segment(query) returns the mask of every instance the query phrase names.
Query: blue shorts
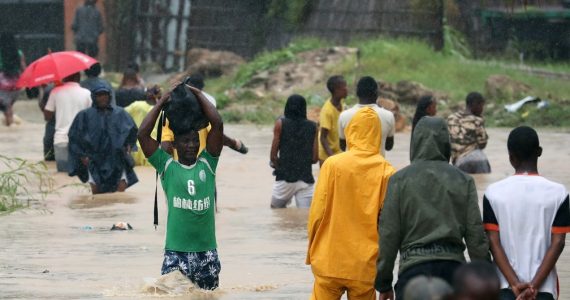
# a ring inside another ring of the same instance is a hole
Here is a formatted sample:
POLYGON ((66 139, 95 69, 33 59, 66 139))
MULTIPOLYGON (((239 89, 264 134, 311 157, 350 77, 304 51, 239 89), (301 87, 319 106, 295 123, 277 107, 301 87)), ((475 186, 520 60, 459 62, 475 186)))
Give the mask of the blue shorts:
POLYGON ((162 275, 178 270, 200 288, 207 290, 213 290, 217 288, 219 284, 219 274, 221 267, 216 249, 203 252, 176 252, 178 251, 165 250, 164 256, 164 260, 161 271, 162 275))

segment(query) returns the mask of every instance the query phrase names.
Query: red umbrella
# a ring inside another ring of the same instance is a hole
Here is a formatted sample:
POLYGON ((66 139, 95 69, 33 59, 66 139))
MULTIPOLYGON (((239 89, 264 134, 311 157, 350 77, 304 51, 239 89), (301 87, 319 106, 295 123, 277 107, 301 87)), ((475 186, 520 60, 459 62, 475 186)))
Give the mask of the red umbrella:
POLYGON ((32 87, 51 82, 61 80, 70 75, 87 69, 97 62, 97 60, 80 52, 74 51, 62 51, 48 54, 30 64, 21 75, 17 84, 18 87, 32 87))

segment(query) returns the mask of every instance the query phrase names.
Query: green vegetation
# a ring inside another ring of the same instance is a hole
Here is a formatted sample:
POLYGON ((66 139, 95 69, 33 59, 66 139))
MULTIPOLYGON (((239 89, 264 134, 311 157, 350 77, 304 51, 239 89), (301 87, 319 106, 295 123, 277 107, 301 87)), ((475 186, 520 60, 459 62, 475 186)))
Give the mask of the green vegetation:
MULTIPOLYGON (((528 73, 527 68, 539 68, 545 71, 570 73, 570 64, 536 63, 523 66, 502 60, 469 60, 469 52, 462 37, 451 30, 446 36, 448 43, 444 51, 436 52, 427 44, 419 40, 407 39, 380 38, 353 41, 348 46, 360 48, 360 59, 358 63, 352 58, 336 65, 326 66, 328 74, 343 74, 349 83, 350 93, 354 93, 354 83, 359 76, 369 75, 381 80, 393 83, 403 80, 409 80, 421 83, 430 89, 442 92, 448 95, 448 100, 440 109, 442 116, 462 106, 466 94, 472 91, 485 92, 485 82, 489 76, 497 74, 506 75, 517 81, 529 85, 533 90, 527 94, 549 100, 551 107, 538 111, 532 104, 515 114, 504 112, 503 105, 520 100, 519 95, 507 95, 500 99, 489 99, 486 114, 489 126, 512 126, 524 123, 536 126, 570 126, 570 108, 567 108, 570 100, 570 85, 567 80, 541 77, 528 73)), ((295 59, 295 53, 327 46, 324 42, 314 39, 296 40, 287 48, 271 52, 262 53, 250 62, 241 66, 236 74, 224 76, 208 82, 209 88, 218 97, 223 96, 222 107, 227 107, 228 111, 223 113, 228 122, 244 122, 262 123, 271 122, 282 110, 285 99, 277 99, 272 95, 259 95, 246 94, 243 87, 258 73, 295 59), (239 91, 234 95, 230 96, 225 92, 229 88, 239 91), (243 102, 249 109, 237 109, 243 102)), ((314 98, 308 103, 315 105, 320 102, 324 86, 316 86, 310 90, 297 91, 310 99, 314 98)))
MULTIPOLYGON (((480 64, 475 61, 468 60, 455 56, 433 51, 428 45, 420 41, 403 39, 378 39, 361 42, 356 42, 351 45, 361 49, 362 56, 360 64, 360 75, 370 75, 391 82, 396 82, 402 80, 410 80, 419 82, 428 87, 449 94, 452 102, 461 102, 469 91, 484 91, 486 78, 494 74, 503 74, 530 85, 535 89, 537 96, 558 95, 565 96, 570 94, 570 86, 565 81, 536 77, 517 70, 506 68, 498 64, 480 64)), ((349 62, 334 70, 341 73, 348 74, 353 72, 352 64, 349 62)), ((499 99, 508 102, 516 99, 499 99)))
POLYGON ((0 168, 7 171, 0 171, 0 213, 5 212, 9 212, 28 204, 30 201, 43 199, 49 193, 53 191, 54 182, 53 178, 49 176, 46 165, 42 162, 32 162, 18 158, 11 158, 6 156, 0 155, 0 168), (36 189, 29 188, 33 186, 38 188, 36 189))

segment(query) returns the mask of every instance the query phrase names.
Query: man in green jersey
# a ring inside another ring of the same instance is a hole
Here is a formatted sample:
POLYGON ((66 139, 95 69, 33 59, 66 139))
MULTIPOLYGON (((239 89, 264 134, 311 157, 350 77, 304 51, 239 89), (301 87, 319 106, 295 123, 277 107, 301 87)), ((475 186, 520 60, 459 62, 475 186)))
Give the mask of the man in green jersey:
POLYGON ((164 260, 161 272, 163 275, 178 270, 186 276, 200 288, 208 290, 217 289, 219 281, 218 276, 221 268, 216 248, 215 225, 215 173, 221 151, 223 147, 223 125, 221 117, 214 106, 209 102, 200 90, 187 86, 196 96, 205 116, 209 121, 211 128, 207 136, 206 149, 198 155, 200 144, 198 131, 180 129, 174 132, 173 146, 177 150, 179 161, 175 160, 166 152, 159 147, 159 143, 150 136, 161 110, 169 98, 171 93, 166 93, 156 104, 148 114, 141 124, 138 134, 138 138, 142 150, 150 163, 160 174, 162 185, 166 195, 168 208, 167 225, 164 260))

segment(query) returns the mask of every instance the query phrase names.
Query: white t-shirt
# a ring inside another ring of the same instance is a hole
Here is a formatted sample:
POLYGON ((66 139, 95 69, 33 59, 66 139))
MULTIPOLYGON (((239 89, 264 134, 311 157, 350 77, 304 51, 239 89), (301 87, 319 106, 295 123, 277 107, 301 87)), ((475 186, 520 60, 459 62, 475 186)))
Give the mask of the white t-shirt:
POLYGON ((375 104, 364 105, 360 104, 355 104, 352 108, 345 110, 340 114, 339 121, 339 137, 344 140, 346 139, 344 131, 350 121, 356 113, 359 110, 364 107, 371 107, 376 111, 381 122, 382 132, 382 142, 380 152, 385 158, 385 149, 386 141, 387 137, 393 137, 395 134, 395 119, 393 113, 375 104))
MULTIPOLYGON (((498 231, 500 235, 500 242, 510 263, 521 282, 531 282, 542 262, 547 251, 551 244, 551 233, 570 233, 570 210, 568 193, 563 185, 548 180, 538 175, 514 175, 491 185, 486 190, 483 202, 483 217, 485 229, 489 231, 498 231)), ((557 275, 554 268, 538 291, 550 293, 557 299, 557 275)), ((501 281, 501 288, 509 288, 509 284, 502 273, 498 271, 501 281)))
POLYGON ((87 89, 80 87, 79 83, 73 82, 67 82, 62 85, 54 88, 51 92, 45 107, 45 110, 55 112, 55 116, 56 120, 55 125, 54 144, 63 144, 68 143, 68 133, 73 120, 80 111, 92 106, 91 92, 87 89))

